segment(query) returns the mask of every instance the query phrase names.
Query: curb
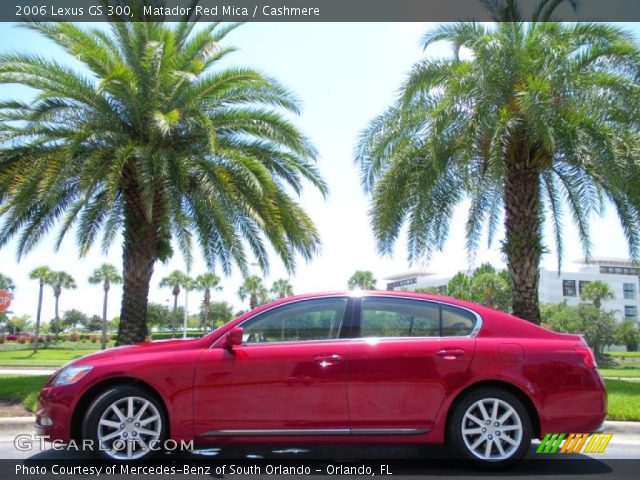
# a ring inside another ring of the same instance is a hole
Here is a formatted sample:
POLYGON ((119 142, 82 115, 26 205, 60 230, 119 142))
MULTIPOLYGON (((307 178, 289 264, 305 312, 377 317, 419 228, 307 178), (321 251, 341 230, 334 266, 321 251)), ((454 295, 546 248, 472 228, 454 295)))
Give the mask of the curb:
POLYGON ((0 417, 0 431, 7 428, 18 427, 24 427, 30 425, 35 425, 35 416, 25 416, 23 417, 0 417))
MULTIPOLYGON (((22 430, 18 433, 24 432, 25 428, 30 430, 34 428, 35 420, 35 416, 27 416, 25 417, 0 417, 0 433, 11 433, 17 429, 22 430)), ((604 431, 613 433, 632 434, 640 434, 640 422, 609 421, 605 421, 603 427, 604 431)))
POLYGON ((628 434, 640 434, 640 422, 614 421, 604 421, 604 431, 608 432, 628 434))
POLYGON ((15 435, 23 433, 32 433, 35 429, 35 416, 27 416, 23 417, 0 417, 0 435, 15 435))

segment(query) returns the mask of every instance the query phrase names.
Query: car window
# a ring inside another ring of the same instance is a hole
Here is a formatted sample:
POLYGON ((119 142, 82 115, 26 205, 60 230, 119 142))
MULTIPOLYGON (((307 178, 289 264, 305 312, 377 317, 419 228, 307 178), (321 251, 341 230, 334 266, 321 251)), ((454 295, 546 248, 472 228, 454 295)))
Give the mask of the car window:
POLYGON ((243 342, 248 344, 318 340, 323 340, 339 338, 341 327, 344 319, 347 303, 347 298, 328 298, 303 301, 277 307, 253 318, 242 325, 244 331, 243 342))
POLYGON ((383 298, 366 298, 362 300, 361 314, 360 337, 437 337, 440 333, 439 306, 434 303, 401 299, 383 298))
POLYGON ((476 320, 475 316, 471 312, 450 306, 442 305, 442 336, 466 336, 471 334, 475 326, 476 320))

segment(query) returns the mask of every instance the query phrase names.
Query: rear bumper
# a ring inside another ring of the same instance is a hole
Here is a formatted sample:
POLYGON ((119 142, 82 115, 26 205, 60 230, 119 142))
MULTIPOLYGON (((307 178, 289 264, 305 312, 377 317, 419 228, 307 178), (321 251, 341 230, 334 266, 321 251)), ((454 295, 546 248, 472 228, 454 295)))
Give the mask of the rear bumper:
POLYGON ((548 433, 582 433, 602 431, 607 412, 607 395, 606 388, 598 372, 594 369, 589 374, 589 387, 556 395, 550 395, 547 399, 544 411, 545 415, 541 420, 541 438, 548 433))

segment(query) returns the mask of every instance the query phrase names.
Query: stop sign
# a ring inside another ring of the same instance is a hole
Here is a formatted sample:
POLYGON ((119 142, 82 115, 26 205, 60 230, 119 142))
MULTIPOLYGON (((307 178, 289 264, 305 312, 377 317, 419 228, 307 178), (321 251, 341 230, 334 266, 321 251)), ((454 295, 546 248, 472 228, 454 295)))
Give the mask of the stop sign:
POLYGON ((4 290, 0 290, 0 312, 4 311, 8 309, 11 303, 11 297, 8 291, 4 290))

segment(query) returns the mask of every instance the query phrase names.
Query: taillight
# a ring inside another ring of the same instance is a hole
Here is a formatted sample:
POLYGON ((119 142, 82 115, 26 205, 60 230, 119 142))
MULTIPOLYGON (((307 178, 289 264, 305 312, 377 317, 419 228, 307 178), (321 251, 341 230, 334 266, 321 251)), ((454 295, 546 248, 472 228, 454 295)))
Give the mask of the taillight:
POLYGON ((574 347, 574 350, 582 357, 585 364, 588 368, 597 368, 597 364, 594 355, 592 351, 589 347, 584 345, 574 347))

